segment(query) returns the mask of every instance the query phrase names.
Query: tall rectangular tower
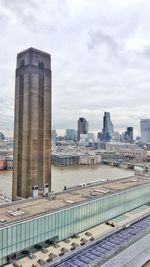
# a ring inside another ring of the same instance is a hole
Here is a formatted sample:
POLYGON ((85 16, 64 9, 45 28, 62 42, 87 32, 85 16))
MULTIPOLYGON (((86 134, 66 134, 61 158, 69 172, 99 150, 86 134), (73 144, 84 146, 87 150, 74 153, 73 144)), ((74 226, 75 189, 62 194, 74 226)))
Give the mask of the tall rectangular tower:
POLYGON ((79 118, 78 123, 78 142, 80 139, 80 134, 87 134, 88 132, 88 121, 84 118, 79 118))
POLYGON ((140 122, 141 138, 142 143, 149 143, 150 141, 150 119, 141 119, 140 122))
POLYGON ((51 59, 49 54, 33 48, 30 48, 17 55, 16 83, 15 88, 15 111, 14 134, 14 164, 12 190, 12 199, 15 200, 17 196, 26 198, 32 196, 32 190, 34 186, 38 186, 39 189, 46 185, 51 191, 51 175, 50 152, 51 122, 51 59))
POLYGON ((103 127, 102 131, 103 137, 102 137, 104 141, 110 141, 112 138, 114 133, 113 126, 112 121, 111 123, 110 113, 108 112, 104 112, 103 123, 103 127))

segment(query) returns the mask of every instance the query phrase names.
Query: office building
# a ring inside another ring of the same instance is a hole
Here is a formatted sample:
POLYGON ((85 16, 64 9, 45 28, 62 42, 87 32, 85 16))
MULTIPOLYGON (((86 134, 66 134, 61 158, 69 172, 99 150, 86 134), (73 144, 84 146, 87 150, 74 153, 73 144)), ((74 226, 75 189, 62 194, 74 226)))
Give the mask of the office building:
POLYGON ((127 134, 129 144, 131 142, 133 142, 133 127, 127 127, 127 134))
POLYGON ((51 139, 52 143, 56 144, 57 134, 56 130, 52 130, 51 133, 51 139))
POLYGON ((52 164, 56 166, 67 166, 78 165, 79 163, 79 159, 80 159, 79 155, 75 155, 70 153, 71 154, 67 153, 53 153, 52 156, 52 164))
POLYGON ((127 129, 125 133, 125 142, 132 143, 133 141, 133 127, 127 127, 127 129))
POLYGON ((5 140, 5 136, 4 135, 1 131, 0 134, 0 142, 4 140, 5 140))
POLYGON ((126 160, 129 161, 133 161, 138 162, 142 163, 140 162, 144 162, 146 161, 148 157, 147 149, 145 146, 144 149, 122 149, 119 154, 123 157, 126 162, 126 160))
POLYGON ((107 152, 110 151, 119 152, 125 149, 134 150, 136 149, 136 144, 125 143, 119 142, 106 142, 106 146, 105 148, 107 152))
POLYGON ((115 133, 114 131, 113 140, 116 142, 120 142, 120 133, 116 131, 115 133))
POLYGON ((80 139, 78 144, 80 145, 78 146, 84 146, 86 147, 91 146, 89 147, 93 146, 94 146, 94 134, 93 133, 90 133, 86 134, 80 134, 80 139))
POLYGON ((66 138, 67 140, 71 140, 76 141, 77 139, 77 130, 73 129, 66 129, 66 138))
POLYGON ((140 122, 141 137, 141 141, 144 143, 149 143, 150 141, 150 119, 142 119, 140 122))
POLYGON ((88 121, 84 118, 79 118, 78 123, 78 142, 80 139, 80 135, 83 134, 88 134, 88 121))
POLYGON ((97 139, 99 140, 103 140, 103 136, 102 132, 98 132, 97 135, 97 139))
POLYGON ((15 111, 14 134, 14 164, 12 190, 12 199, 15 200, 17 196, 25 198, 31 197, 34 193, 35 188, 37 196, 38 190, 51 190, 50 156, 50 146, 51 124, 51 59, 49 54, 33 48, 30 48, 17 55, 16 81, 15 92, 15 111))
POLYGON ((109 112, 104 112, 103 123, 103 127, 102 131, 103 137, 102 136, 103 140, 108 141, 110 141, 113 137, 114 132, 113 127, 113 125, 111 121, 110 114, 109 112))

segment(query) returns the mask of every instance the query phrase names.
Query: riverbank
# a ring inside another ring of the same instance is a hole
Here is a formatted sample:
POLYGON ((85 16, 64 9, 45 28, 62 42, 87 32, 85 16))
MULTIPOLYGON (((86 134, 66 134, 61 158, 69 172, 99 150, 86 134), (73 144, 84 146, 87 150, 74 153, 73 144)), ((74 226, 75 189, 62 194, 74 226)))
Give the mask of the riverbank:
MULTIPOLYGON (((91 182, 94 181, 105 179, 111 179, 116 180, 114 179, 124 178, 133 175, 133 171, 120 168, 103 165, 97 165, 95 166, 80 166, 60 167, 52 166, 52 190, 56 192, 58 191, 62 191, 64 188, 64 186, 70 187, 78 184, 91 182)), ((11 193, 12 183, 12 172, 10 171, 1 171, 0 174, 0 193, 9 197, 11 196, 12 192, 11 193)))

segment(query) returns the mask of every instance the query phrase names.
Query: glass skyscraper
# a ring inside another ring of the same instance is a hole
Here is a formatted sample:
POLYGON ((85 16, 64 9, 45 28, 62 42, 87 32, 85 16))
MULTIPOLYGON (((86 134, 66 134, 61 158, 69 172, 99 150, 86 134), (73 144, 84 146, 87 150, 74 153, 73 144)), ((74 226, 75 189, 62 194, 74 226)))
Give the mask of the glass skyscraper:
POLYGON ((78 140, 80 140, 80 134, 88 134, 88 121, 84 118, 79 118, 78 123, 78 140))
POLYGON ((108 112, 104 112, 103 123, 102 135, 102 139, 105 141, 110 141, 112 138, 114 133, 113 126, 112 121, 111 123, 110 113, 108 112))
POLYGON ((131 143, 133 142, 133 127, 127 127, 127 131, 125 133, 125 141, 131 143))
POLYGON ((150 119, 142 119, 140 122, 141 137, 141 141, 144 143, 149 143, 150 141, 150 119))

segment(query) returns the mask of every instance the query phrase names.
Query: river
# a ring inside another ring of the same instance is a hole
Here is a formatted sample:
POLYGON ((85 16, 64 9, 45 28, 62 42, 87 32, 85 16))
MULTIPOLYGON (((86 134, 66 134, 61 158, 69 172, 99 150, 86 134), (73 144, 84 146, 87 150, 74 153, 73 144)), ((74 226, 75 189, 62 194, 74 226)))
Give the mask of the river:
MULTIPOLYGON (((124 178, 133 175, 133 171, 115 167, 111 167, 106 165, 86 166, 83 166, 79 165, 81 166, 69 167, 60 167, 52 166, 52 190, 56 192, 57 191, 62 191, 65 185, 69 187, 72 186, 83 183, 100 180, 103 179, 112 179, 114 180, 120 178, 124 178)), ((6 172, 1 171, 0 174, 0 193, 1 193, 6 196, 11 196, 12 178, 12 172, 10 171, 4 171, 6 172)))

